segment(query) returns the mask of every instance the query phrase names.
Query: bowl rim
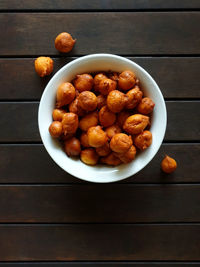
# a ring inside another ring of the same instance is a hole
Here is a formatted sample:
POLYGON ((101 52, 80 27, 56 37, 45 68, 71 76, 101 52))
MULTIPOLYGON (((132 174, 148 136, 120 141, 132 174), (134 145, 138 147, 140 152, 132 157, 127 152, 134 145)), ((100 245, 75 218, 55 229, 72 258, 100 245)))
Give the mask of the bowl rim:
POLYGON ((47 84, 43 92, 39 103, 38 114, 38 126, 41 139, 44 146, 46 150, 55 163, 66 172, 75 177, 76 178, 86 181, 96 183, 110 183, 120 181, 128 178, 135 175, 136 174, 148 165, 155 156, 160 148, 162 144, 165 135, 167 123, 167 114, 166 105, 164 99, 164 98, 159 87, 151 75, 143 68, 139 65, 133 61, 127 58, 120 56, 112 54, 106 53, 96 53, 94 54, 86 55, 73 60, 66 64, 55 73, 47 84), (100 57, 105 57, 114 59, 118 59, 123 60, 123 61, 133 65, 147 76, 156 86, 156 90, 161 100, 163 108, 163 130, 162 135, 160 139, 160 143, 156 148, 153 153, 153 155, 149 156, 148 161, 146 164, 133 173, 131 174, 125 175, 122 177, 116 177, 116 179, 112 181, 108 179, 108 181, 92 180, 90 178, 84 177, 80 175, 74 174, 69 168, 69 171, 64 168, 58 160, 54 158, 48 147, 49 147, 43 136, 41 129, 41 114, 42 104, 48 91, 48 87, 50 87, 54 82, 59 74, 67 68, 68 68, 75 63, 78 63, 84 60, 96 58, 102 58, 100 57))

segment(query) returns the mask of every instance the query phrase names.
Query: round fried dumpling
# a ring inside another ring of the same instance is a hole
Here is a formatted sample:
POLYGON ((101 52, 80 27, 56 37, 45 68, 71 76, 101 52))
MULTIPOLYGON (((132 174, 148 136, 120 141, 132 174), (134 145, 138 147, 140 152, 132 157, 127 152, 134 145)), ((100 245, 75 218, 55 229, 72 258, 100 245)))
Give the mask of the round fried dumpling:
POLYGON ((77 115, 82 117, 83 116, 86 114, 86 111, 81 108, 78 104, 78 98, 76 97, 69 105, 69 111, 73 113, 77 114, 77 115))
POLYGON ((88 142, 91 147, 95 147, 95 148, 103 146, 106 142, 107 142, 108 138, 105 132, 106 131, 103 131, 101 126, 93 126, 95 127, 90 127, 87 132, 88 138, 88 142))
POLYGON ((79 139, 78 139, 74 137, 71 138, 65 141, 64 145, 64 149, 66 153, 69 157, 72 156, 77 156, 79 155, 81 151, 81 147, 79 139))
POLYGON ((70 83, 68 82, 64 82, 66 83, 63 83, 58 87, 56 95, 56 107, 59 108, 68 104, 72 102, 76 95, 74 86, 70 83))
POLYGON ((152 135, 150 131, 146 130, 140 133, 141 134, 136 135, 134 139, 134 143, 136 146, 137 147, 141 150, 144 150, 150 146, 152 142, 152 135))
POLYGON ((107 76, 106 75, 102 73, 99 73, 95 75, 94 80, 94 90, 97 92, 99 92, 99 85, 102 80, 107 79, 107 76))
POLYGON ((83 150, 82 149, 80 157, 82 162, 83 162, 88 165, 96 165, 98 161, 99 157, 95 150, 96 149, 90 148, 88 148, 83 150))
POLYGON ((69 33, 65 32, 60 33, 56 38, 55 41, 55 48, 59 51, 65 53, 70 52, 75 44, 76 40, 72 38, 72 37, 69 33))
POLYGON ((95 126, 98 124, 98 113, 99 112, 96 111, 92 112, 88 114, 82 118, 81 119, 79 125, 79 127, 81 130, 86 132, 90 127, 95 126))
POLYGON ((78 97, 78 105, 84 110, 88 111, 92 111, 96 109, 97 107, 97 98, 95 94, 89 91, 83 91, 83 93, 82 91, 78 97))
POLYGON ((138 112, 143 114, 146 115, 152 112, 154 108, 155 104, 151 98, 145 97, 145 99, 144 97, 138 105, 137 108, 138 112))
POLYGON ((123 129, 128 133, 132 135, 141 133, 146 127, 149 123, 149 117, 141 114, 135 114, 127 118, 123 126, 123 129))
POLYGON ((111 139, 115 134, 120 133, 121 133, 121 129, 117 124, 113 124, 113 125, 106 128, 105 131, 106 132, 109 139, 111 139))
POLYGON ((110 147, 112 151, 119 153, 125 153, 131 146, 133 144, 131 136, 129 136, 123 133, 119 133, 115 135, 114 135, 111 140, 110 143, 110 147))
POLYGON ((101 80, 98 87, 98 91, 103 95, 108 95, 109 93, 110 92, 116 89, 117 85, 118 84, 114 81, 108 78, 101 80))
POLYGON ((167 155, 166 155, 164 159, 163 159, 161 163, 161 167, 162 171, 169 174, 175 171, 177 167, 177 162, 175 161, 176 160, 172 158, 167 155))
POLYGON ((110 110, 114 113, 117 113, 121 111, 125 106, 127 102, 127 96, 123 93, 117 90, 115 90, 111 91, 108 95, 107 100, 107 105, 110 110))
POLYGON ((52 113, 53 120, 56 121, 62 121, 63 117, 63 115, 67 112, 65 110, 61 109, 54 109, 52 113))
POLYGON ((73 82, 76 89, 80 92, 86 91, 90 91, 92 89, 93 85, 93 77, 89 74, 80 74, 82 75, 77 75, 73 82))
POLYGON ((59 121, 53 121, 49 127, 49 132, 53 138, 54 137, 57 138, 61 136, 63 128, 62 127, 62 123, 59 121))
POLYGON ((141 100, 143 95, 142 91, 140 90, 138 86, 136 86, 136 87, 130 90, 126 93, 126 95, 128 98, 128 100, 126 104, 126 108, 128 109, 132 109, 136 107, 141 100))
POLYGON ((35 70, 40 77, 43 77, 51 74, 53 70, 53 60, 49 57, 38 57, 35 61, 35 70))
POLYGON ((63 116, 62 123, 63 131, 64 135, 72 133, 75 133, 78 127, 79 122, 77 114, 73 113, 68 112, 70 113, 65 113, 63 116))
POLYGON ((134 87, 134 86, 136 82, 136 77, 134 73, 132 71, 126 70, 127 71, 123 71, 119 76, 118 85, 121 90, 128 90, 134 87))
POLYGON ((103 127, 107 127, 112 125, 114 124, 116 119, 116 115, 112 112, 109 110, 107 106, 104 106, 100 109, 99 114, 99 119, 100 123, 103 127))

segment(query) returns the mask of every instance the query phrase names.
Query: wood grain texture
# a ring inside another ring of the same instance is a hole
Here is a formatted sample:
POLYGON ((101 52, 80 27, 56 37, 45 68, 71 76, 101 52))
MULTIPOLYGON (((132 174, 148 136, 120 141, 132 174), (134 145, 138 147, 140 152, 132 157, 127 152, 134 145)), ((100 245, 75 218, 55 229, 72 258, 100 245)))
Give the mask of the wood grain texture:
MULTIPOLYGON (((9 102, 0 103, 0 114, 5 114, 0 121, 0 127, 4 131, 0 131, 0 142, 36 142, 41 141, 40 139, 37 122, 38 104, 37 102, 25 102, 21 103, 9 102)), ((165 140, 172 141, 186 141, 195 141, 200 139, 200 126, 199 122, 200 112, 200 101, 171 101, 167 102, 168 122, 167 130, 165 140)))
MULTIPOLYGON (((172 58, 163 57, 163 58, 141 57, 143 58, 135 57, 131 57, 130 59, 145 68, 157 82, 165 98, 200 98, 199 83, 197 77, 200 77, 200 58, 188 57, 178 58, 180 57, 172 58)), ((45 87, 52 76, 40 79, 35 72, 34 67, 34 59, 26 58, 21 59, 0 59, 0 71, 1 91, 0 100, 39 100, 45 87), (8 72, 10 78, 8 80, 8 72)), ((54 58, 54 73, 56 73, 62 66, 76 58, 61 57, 63 58, 54 58)))
POLYGON ((5 115, 1 117, 0 124, 0 128, 5 130, 1 131, 2 135, 0 133, 0 141, 3 142, 17 142, 17 141, 21 142, 40 141, 40 136, 39 134, 37 118, 38 114, 38 103, 30 103, 26 102, 16 103, 8 103, 4 102, 6 103, 0 103, 0 113, 5 115))
POLYGON ((0 55, 4 56, 25 55, 57 55, 58 53, 54 46, 54 40, 58 33, 65 31, 70 32, 77 42, 73 51, 67 55, 81 55, 104 52, 125 55, 150 55, 155 54, 159 55, 168 54, 200 54, 200 33, 199 29, 200 17, 200 12, 174 12, 170 13, 166 12, 152 12, 120 13, 110 12, 100 13, 54 13, 50 14, 46 13, 28 13, 12 13, 0 14, 0 37, 1 41, 0 48, 0 55), (9 28, 4 26, 9 24, 9 28))
POLYGON ((56 261, 93 260, 115 260, 140 260, 144 261, 153 260, 172 260, 177 261, 200 260, 199 250, 200 242, 199 233, 200 235, 200 224, 180 225, 130 225, 106 224, 102 225, 98 224, 92 225, 15 225, 10 225, 0 225, 0 232, 1 239, 0 248, 0 257, 2 261, 45 261, 58 260, 56 261))
POLYGON ((34 186, 32 185, 0 186, 0 194, 1 198, 0 207, 0 222, 3 223, 147 223, 200 222, 200 185, 103 185, 89 185, 66 185, 60 186, 52 185, 34 186))
POLYGON ((132 261, 128 262, 109 262, 111 261, 107 262, 106 261, 102 262, 98 262, 94 261, 96 262, 36 262, 38 263, 24 262, 4 263, 0 263, 0 266, 7 267, 23 266, 24 267, 44 267, 48 266, 55 267, 59 266, 76 267, 92 267, 90 266, 99 267, 110 266, 115 267, 119 267, 123 266, 128 267, 156 267, 160 266, 165 267, 178 267, 182 266, 187 267, 196 267, 200 265, 200 263, 198 262, 170 262, 170 263, 158 261, 152 262, 141 262, 135 261, 137 262, 132 261))
POLYGON ((199 121, 200 115, 200 101, 187 101, 177 102, 173 101, 167 103, 167 116, 168 114, 167 121, 168 121, 166 134, 165 139, 168 140, 177 140, 181 141, 190 140, 200 140, 200 125, 199 121))
POLYGON ((94 10, 98 9, 105 10, 116 10, 121 9, 119 10, 131 9, 135 10, 140 9, 175 9, 196 8, 200 8, 199 0, 189 0, 191 1, 183 0, 170 0, 166 1, 162 0, 156 0, 152 1, 144 0, 133 0, 135 1, 129 0, 124 1, 118 0, 86 0, 88 1, 80 0, 67 0, 69 1, 61 0, 52 1, 46 0, 40 0, 39 2, 36 0, 28 0, 30 1, 22 0, 1 0, 0 5, 1 10, 42 10, 61 10, 59 11, 66 10, 94 10))
MULTIPOLYGON (((80 180, 63 171, 60 167, 58 167, 50 157, 42 145, 0 145, 0 183, 6 184, 13 183, 24 183, 28 184, 33 183, 81 183, 88 184, 80 180)), ((200 144, 163 144, 154 159, 141 171, 135 175, 118 183, 196 183, 200 183, 200 172, 199 168, 200 156, 200 144), (169 175, 162 172, 160 168, 160 163, 165 154, 168 154, 176 159, 178 166, 177 170, 173 173, 169 175), (188 170, 188 165, 189 167, 189 173, 188 170)))

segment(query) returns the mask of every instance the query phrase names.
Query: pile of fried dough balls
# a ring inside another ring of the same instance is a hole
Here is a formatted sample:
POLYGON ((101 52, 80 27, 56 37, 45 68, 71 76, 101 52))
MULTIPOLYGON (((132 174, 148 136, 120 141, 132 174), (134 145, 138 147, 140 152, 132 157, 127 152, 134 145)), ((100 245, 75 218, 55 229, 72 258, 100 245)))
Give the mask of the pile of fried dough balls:
MULTIPOLYGON (((105 73, 101 72, 94 75, 85 73, 76 76, 72 83, 68 82, 63 83, 57 88, 56 103, 56 107, 53 111, 53 121, 48 130, 53 138, 59 138, 63 144, 66 154, 70 157, 79 156, 84 163, 90 165, 95 165, 99 162, 109 165, 116 166, 122 163, 128 163, 134 160, 137 150, 143 151, 151 145, 152 141, 152 135, 149 130, 150 126, 150 117, 155 105, 152 99, 143 96, 138 80, 133 72, 125 69, 122 73, 110 72, 105 73)), ((66 53, 70 52, 74 46, 76 42, 68 32, 62 32, 55 38, 55 47, 59 52, 66 53)), ((35 61, 35 69, 38 75, 42 77, 49 75, 53 72, 53 60, 49 57, 40 56, 35 61)), ((166 155, 161 163, 161 167, 164 172, 169 173, 173 172, 177 166, 176 160, 166 155)))
POLYGON ((148 97, 143 97, 143 93, 139 86, 139 81, 131 70, 126 70, 121 73, 111 72, 104 73, 102 72, 92 75, 87 73, 81 74, 76 76, 72 83, 68 82, 63 83, 58 87, 56 97, 56 107, 53 111, 53 121, 48 130, 53 138, 59 138, 63 141, 66 154, 70 157, 80 155, 81 160, 88 165, 95 165, 99 162, 115 166, 124 163, 128 163, 134 160, 137 150, 144 150, 150 146, 152 142, 152 133, 146 129, 150 127, 150 117, 155 105, 153 101, 148 97))

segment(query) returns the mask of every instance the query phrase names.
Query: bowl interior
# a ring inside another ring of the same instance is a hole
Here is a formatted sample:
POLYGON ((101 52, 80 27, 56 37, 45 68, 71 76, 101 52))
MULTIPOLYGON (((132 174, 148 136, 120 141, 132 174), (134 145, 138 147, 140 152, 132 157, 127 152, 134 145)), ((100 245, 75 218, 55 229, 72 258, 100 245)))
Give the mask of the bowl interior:
POLYGON ((82 57, 69 63, 59 70, 52 78, 45 89, 40 102, 38 118, 40 134, 45 147, 48 152, 55 162, 62 168, 69 173, 81 179, 93 182, 114 182, 128 177, 138 172, 148 164, 157 152, 162 142, 165 133, 166 125, 166 109, 163 97, 157 85, 150 75, 145 70, 135 63, 122 57, 106 54, 96 54, 82 57), (136 158, 133 162, 115 167, 110 167, 101 165, 97 166, 88 166, 84 164, 78 159, 73 159, 66 156, 59 141, 51 137, 48 131, 49 126, 52 121, 52 114, 55 104, 56 91, 59 85, 63 82, 70 81, 74 78, 76 74, 87 73, 99 71, 108 71, 110 70, 120 72, 128 69, 133 71, 139 79, 145 96, 152 98, 155 103, 155 107, 152 116, 152 121, 151 130, 153 137, 152 145, 148 149, 136 156, 136 158))

